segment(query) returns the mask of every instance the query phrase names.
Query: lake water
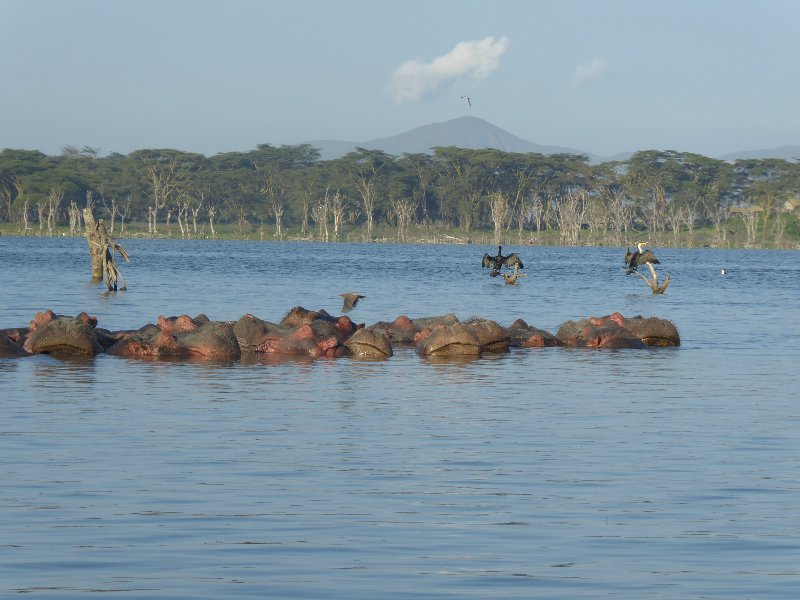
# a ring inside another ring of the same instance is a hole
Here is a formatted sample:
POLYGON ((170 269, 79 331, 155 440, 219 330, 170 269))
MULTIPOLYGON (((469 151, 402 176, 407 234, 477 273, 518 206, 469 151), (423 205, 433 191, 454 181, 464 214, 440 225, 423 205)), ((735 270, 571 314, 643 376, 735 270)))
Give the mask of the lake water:
POLYGON ((160 316, 206 313, 213 320, 234 320, 248 312, 275 322, 295 305, 341 314, 340 292, 357 291, 367 296, 350 315, 360 323, 445 314, 491 318, 506 326, 517 318, 554 333, 562 321, 619 312, 671 319, 682 334, 681 348, 639 350, 520 349, 475 360, 428 360, 402 348, 388 360, 327 359, 316 361, 150 362, 106 356, 70 360, 44 356, 0 360, 0 597, 23 593, 50 598, 84 598, 92 592, 108 592, 119 598, 460 598, 793 599, 800 597, 800 312, 800 256, 797 252, 654 249, 673 280, 665 295, 655 297, 638 277, 623 275, 621 248, 504 247, 519 254, 527 267, 520 286, 507 286, 480 267, 480 257, 494 247, 147 240, 121 240, 133 261, 121 267, 130 289, 112 295, 90 281, 86 240, 0 237, 0 328, 25 325, 40 309, 70 315, 86 310, 108 329, 137 328, 160 316))

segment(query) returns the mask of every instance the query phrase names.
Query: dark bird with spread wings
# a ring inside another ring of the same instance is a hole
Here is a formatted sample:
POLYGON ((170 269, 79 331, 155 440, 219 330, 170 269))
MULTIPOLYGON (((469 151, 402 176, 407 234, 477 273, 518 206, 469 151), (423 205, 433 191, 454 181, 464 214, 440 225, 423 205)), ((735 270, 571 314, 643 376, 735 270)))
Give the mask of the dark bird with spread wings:
POLYGON ((502 256, 502 246, 498 246, 498 254, 495 256, 491 256, 487 253, 483 255, 482 264, 482 268, 492 267, 492 271, 491 275, 495 276, 499 274, 502 267, 504 266, 509 268, 513 267, 524 268, 523 264, 516 253, 512 253, 507 256, 502 256))
POLYGON ((638 267, 649 263, 652 264, 660 264, 660 262, 651 250, 644 250, 644 246, 647 245, 647 242, 637 242, 637 249, 632 254, 629 248, 626 248, 625 263, 628 267, 626 271, 626 276, 637 271, 638 267))

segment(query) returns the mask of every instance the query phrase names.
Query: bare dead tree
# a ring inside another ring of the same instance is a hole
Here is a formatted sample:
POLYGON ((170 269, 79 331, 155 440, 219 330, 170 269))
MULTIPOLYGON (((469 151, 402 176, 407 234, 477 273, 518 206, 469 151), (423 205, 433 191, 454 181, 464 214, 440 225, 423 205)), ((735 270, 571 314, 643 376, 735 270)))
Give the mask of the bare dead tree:
POLYGON ((38 227, 39 235, 42 235, 43 231, 44 224, 45 218, 45 214, 47 207, 46 201, 43 199, 35 201, 35 205, 37 210, 38 223, 38 227))
POLYGON ((534 210, 531 195, 529 194, 521 198, 514 211, 513 218, 516 220, 518 232, 518 240, 520 244, 523 242, 523 234, 525 225, 530 221, 533 216, 534 210))
POLYGON ((16 195, 12 188, 14 186, 5 181, 4 179, 0 184, 0 198, 2 198, 2 206, 6 222, 13 223, 13 205, 16 195))
POLYGON ((183 201, 179 201, 177 205, 177 221, 181 234, 181 239, 186 239, 188 232, 188 228, 184 224, 185 215, 188 213, 188 202, 185 198, 183 201))
POLYGON ((311 216, 315 223, 317 230, 318 238, 328 243, 329 239, 328 217, 329 207, 326 189, 326 196, 322 201, 311 208, 311 216))
POLYGON ((687 236, 687 240, 686 244, 690 248, 694 246, 694 229, 698 217, 697 210, 700 200, 699 196, 693 203, 686 206, 686 210, 684 212, 684 224, 686 228, 687 236))
POLYGON ((167 230, 167 236, 171 238, 172 236, 171 223, 171 219, 174 209, 173 207, 167 207, 165 223, 167 230))
MULTIPOLYGON (((344 196, 338 189, 330 200, 330 210, 333 217, 334 231, 334 239, 339 240, 344 220, 348 206, 344 196)), ((326 191, 326 198, 327 196, 327 189, 326 191)))
POLYGON ((666 191, 659 181, 653 181, 651 188, 651 209, 648 220, 648 224, 651 236, 655 241, 660 241, 661 235, 665 228, 667 201, 666 191))
MULTIPOLYGON (((16 192, 16 199, 23 199, 23 213, 22 218, 24 227, 23 230, 23 235, 29 235, 30 233, 29 229, 28 210, 29 202, 24 189, 24 185, 16 175, 11 179, 11 184, 16 192)), ((9 216, 11 209, 9 206, 9 216)), ((9 202, 11 201, 9 195, 9 202)))
POLYGON ((48 235, 53 236, 57 225, 57 217, 60 206, 64 196, 64 191, 60 188, 53 187, 49 190, 48 197, 48 212, 47 219, 48 235))
POLYGON ((557 199, 558 209, 558 225, 561 241, 567 245, 577 245, 579 241, 581 228, 583 222, 586 209, 587 195, 586 191, 582 189, 574 189, 557 199))
POLYGON ((758 205, 761 209, 761 220, 762 246, 767 245, 768 225, 771 218, 778 208, 778 204, 776 195, 771 190, 758 196, 758 205))
POLYGON ((187 193, 189 185, 186 176, 179 169, 179 164, 175 159, 164 162, 148 162, 145 167, 151 189, 153 203, 148 211, 148 221, 149 235, 154 236, 158 235, 157 225, 158 211, 179 200, 187 193))
POLYGON ((373 225, 376 200, 375 183, 371 176, 360 173, 353 176, 353 180, 362 200, 363 212, 366 222, 366 234, 368 239, 372 238, 373 225))
POLYGON ((518 278, 527 277, 527 275, 519 272, 519 264, 515 264, 514 267, 513 273, 510 274, 506 273, 501 273, 506 285, 517 285, 518 278))
POLYGON ((501 192, 492 192, 489 197, 489 202, 491 214, 494 225, 494 243, 500 245, 502 236, 502 228, 506 218, 509 213, 509 206, 507 196, 501 192))
POLYGON ((76 203, 73 199, 70 203, 70 206, 68 210, 69 215, 70 231, 70 236, 74 236, 79 234, 81 229, 81 212, 76 203))
POLYGON ((214 227, 214 219, 216 212, 216 208, 213 206, 209 206, 208 211, 209 220, 209 224, 211 232, 211 238, 215 240, 217 236, 214 227))
POLYGON ((115 196, 112 196, 108 201, 102 188, 102 186, 99 190, 100 199, 103 206, 109 216, 110 222, 110 233, 113 235, 115 231, 117 216, 121 216, 120 207, 118 202, 115 196))
POLYGON ((121 274, 115 260, 115 252, 120 254, 127 263, 129 256, 122 246, 116 242, 110 234, 102 219, 95 222, 91 209, 86 208, 83 213, 86 226, 86 235, 89 247, 92 267, 92 279, 96 281, 105 279, 108 291, 117 291, 120 282, 122 291, 127 287, 121 274))
POLYGON ((120 219, 120 235, 125 235, 125 219, 129 217, 130 213, 132 198, 133 197, 129 196, 126 201, 124 210, 121 209, 119 213, 120 219))
POLYGON ((29 207, 29 199, 25 198, 24 200, 22 213, 23 223, 23 235, 30 235, 31 231, 32 231, 29 225, 29 219, 28 215, 29 207))
POLYGON ((785 215, 780 206, 775 206, 775 217, 772 223, 772 229, 771 227, 775 247, 780 249, 784 247, 784 239, 786 227, 785 215))
POLYGON ((305 237, 309 227, 310 203, 311 205, 312 194, 311 190, 303 188, 301 195, 302 216, 301 225, 301 235, 305 237))
POLYGON ((264 180, 258 191, 266 196, 270 204, 270 209, 274 217, 275 229, 275 235, 277 239, 282 239, 283 234, 282 225, 283 216, 285 212, 286 204, 286 183, 279 170, 269 169, 263 173, 264 180))
POLYGON ((728 206, 720 201, 719 194, 719 184, 716 182, 706 187, 701 200, 706 215, 713 224, 714 230, 713 244, 718 247, 724 247, 727 243, 727 230, 725 225, 730 215, 730 210, 728 206))
POLYGON ((615 189, 605 188, 604 193, 608 210, 609 222, 613 238, 612 241, 614 245, 620 246, 624 238, 627 234, 632 221, 632 205, 628 199, 624 189, 615 189))
POLYGON ((746 235, 747 239, 745 247, 751 248, 756 247, 757 243, 758 223, 758 218, 757 213, 764 211, 760 206, 751 205, 751 206, 736 208, 733 212, 741 218, 745 227, 746 235))
POLYGON ((685 208, 681 206, 677 206, 674 201, 669 203, 666 209, 665 217, 672 233, 673 242, 673 246, 678 247, 680 238, 681 226, 685 219, 685 208))
POLYGON ((532 194, 530 205, 530 212, 529 220, 533 222, 536 233, 535 238, 537 242, 541 240, 541 232, 542 232, 545 215, 545 210, 544 201, 541 195, 537 191, 537 193, 532 194))
POLYGON ((584 218, 588 224, 590 237, 595 243, 600 242, 606 242, 606 236, 609 226, 609 212, 605 196, 601 191, 595 195, 586 194, 585 211, 584 218))
POLYGON ((651 273, 651 279, 649 279, 643 274, 637 270, 633 272, 640 276, 645 283, 651 288, 653 294, 663 294, 667 288, 670 282, 670 277, 669 273, 662 284, 659 284, 658 277, 654 267, 651 263, 645 263, 651 273))
POLYGON ((392 201, 392 206, 397 219, 398 241, 404 244, 408 239, 408 230, 410 222, 416 211, 416 205, 410 200, 406 198, 397 199, 392 201))
POLYGON ((192 216, 193 235, 196 239, 198 236, 197 223, 197 219, 204 202, 205 198, 205 193, 200 191, 199 196, 199 201, 197 205, 192 206, 191 210, 192 216))

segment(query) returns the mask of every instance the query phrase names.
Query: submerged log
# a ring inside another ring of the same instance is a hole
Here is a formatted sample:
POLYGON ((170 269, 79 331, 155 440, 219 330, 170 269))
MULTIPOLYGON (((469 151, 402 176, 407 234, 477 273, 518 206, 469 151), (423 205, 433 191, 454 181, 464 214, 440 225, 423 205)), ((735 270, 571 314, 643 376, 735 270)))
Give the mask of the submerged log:
POLYGON ((95 221, 90 208, 84 208, 84 219, 86 227, 86 235, 89 247, 92 267, 92 281, 99 281, 105 279, 106 284, 109 291, 118 291, 118 280, 121 284, 120 290, 126 290, 126 285, 115 260, 114 253, 118 252, 127 263, 129 260, 129 256, 122 246, 116 242, 108 231, 102 219, 95 221))

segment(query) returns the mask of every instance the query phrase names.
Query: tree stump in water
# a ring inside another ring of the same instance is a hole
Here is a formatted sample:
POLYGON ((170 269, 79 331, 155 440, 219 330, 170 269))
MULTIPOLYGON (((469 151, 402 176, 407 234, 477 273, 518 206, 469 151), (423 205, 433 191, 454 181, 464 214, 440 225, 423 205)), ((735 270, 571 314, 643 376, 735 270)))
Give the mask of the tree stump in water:
POLYGON ((513 274, 502 274, 506 284, 513 285, 517 285, 517 279, 521 277, 526 277, 526 275, 519 272, 519 264, 515 264, 513 274))
POLYGON ((670 275, 667 276, 663 283, 659 286, 658 280, 658 276, 652 264, 648 262, 646 265, 649 269, 653 278, 651 280, 637 270, 635 273, 640 276, 651 289, 654 294, 663 294, 670 283, 670 275))
POLYGON ((102 219, 95 222, 91 209, 87 208, 83 210, 86 229, 86 235, 89 247, 92 267, 92 280, 97 281, 104 279, 109 291, 118 291, 118 279, 121 283, 121 290, 126 290, 125 282, 117 266, 114 256, 115 251, 119 253, 125 261, 130 261, 127 253, 122 246, 115 241, 108 231, 102 219))

